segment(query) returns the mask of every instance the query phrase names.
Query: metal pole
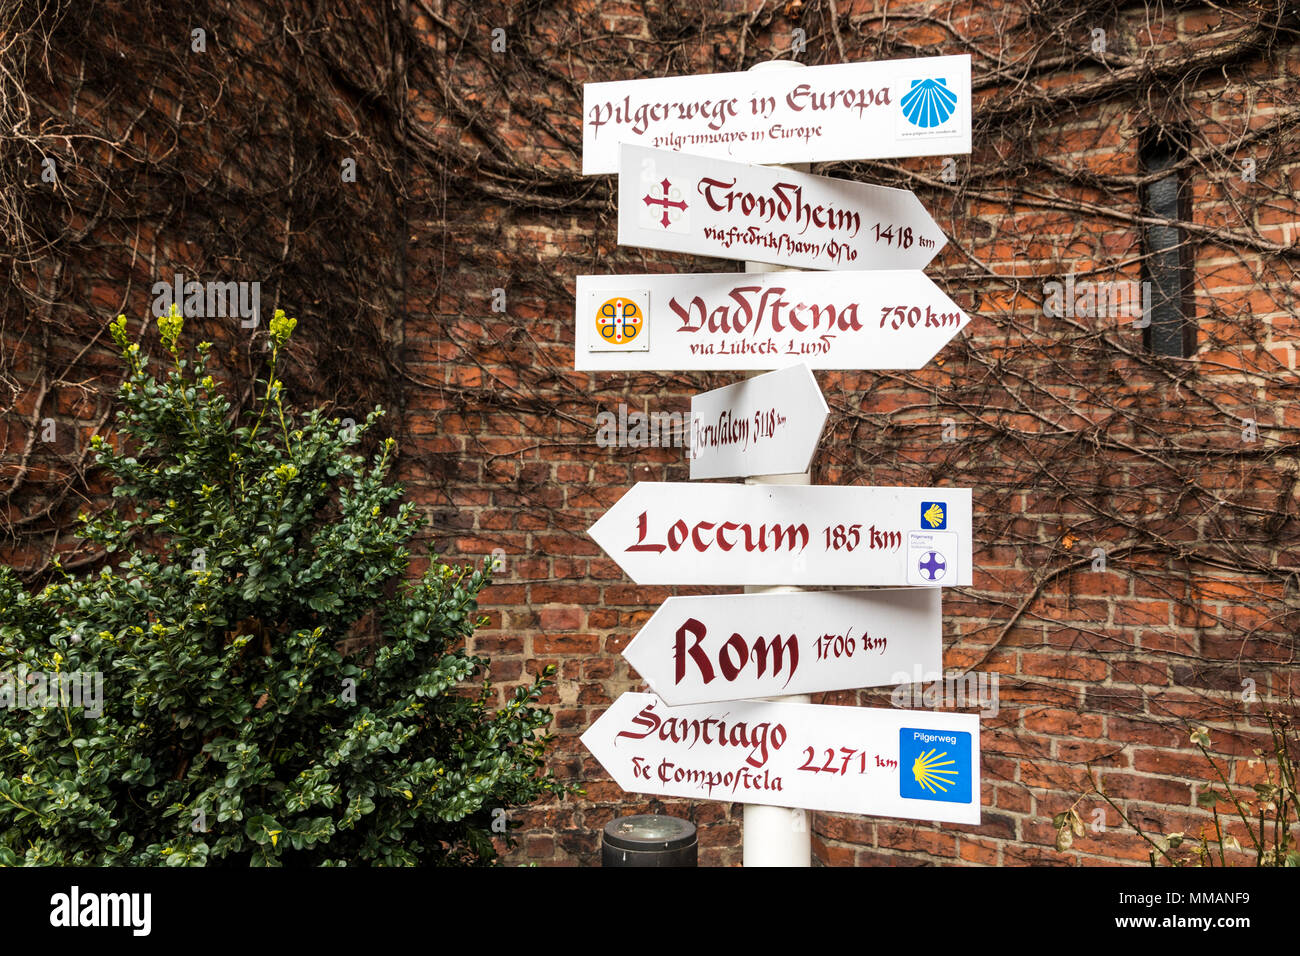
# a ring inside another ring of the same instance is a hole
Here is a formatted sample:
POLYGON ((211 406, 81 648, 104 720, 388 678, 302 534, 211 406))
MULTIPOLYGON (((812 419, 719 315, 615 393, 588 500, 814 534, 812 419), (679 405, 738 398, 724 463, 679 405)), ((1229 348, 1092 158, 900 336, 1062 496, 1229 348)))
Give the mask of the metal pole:
MULTIPOLYGON (((809 814, 804 809, 745 804, 743 811, 743 865, 747 867, 766 866, 811 867, 811 844, 809 814)), ((745 483, 751 485, 807 485, 811 483, 811 471, 800 474, 757 476, 747 478, 745 483)), ((788 593, 804 590, 794 586, 745 586, 745 593, 788 593)), ((803 64, 792 61, 775 60, 756 64, 750 70, 763 70, 801 68, 803 64)), ((745 273, 759 273, 791 270, 785 267, 746 260, 745 273)), ((811 695, 804 694, 766 698, 775 701, 809 703, 811 695)), ((809 164, 790 164, 785 167, 807 172, 809 164)))

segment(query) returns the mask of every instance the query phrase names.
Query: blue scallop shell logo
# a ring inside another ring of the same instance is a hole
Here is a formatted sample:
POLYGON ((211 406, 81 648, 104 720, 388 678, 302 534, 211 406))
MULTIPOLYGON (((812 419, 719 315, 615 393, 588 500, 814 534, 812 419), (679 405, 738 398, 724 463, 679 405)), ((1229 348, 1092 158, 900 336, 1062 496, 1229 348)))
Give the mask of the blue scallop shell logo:
POLYGON ((956 94, 947 88, 946 79, 911 80, 911 86, 900 102, 903 113, 909 122, 916 126, 927 129, 941 125, 951 116, 956 106, 957 98, 956 94))

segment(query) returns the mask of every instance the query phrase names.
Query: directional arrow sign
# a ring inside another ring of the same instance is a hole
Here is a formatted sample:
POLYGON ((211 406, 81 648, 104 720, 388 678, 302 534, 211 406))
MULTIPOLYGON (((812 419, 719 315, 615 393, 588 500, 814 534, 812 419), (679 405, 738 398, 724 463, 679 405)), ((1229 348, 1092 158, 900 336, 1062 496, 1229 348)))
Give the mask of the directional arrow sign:
POLYGON ((669 707, 653 694, 624 693, 582 736, 582 742, 624 791, 631 792, 968 824, 980 823, 979 721, 977 715, 756 701, 669 707))
POLYGON ((720 370, 777 369, 800 361, 815 369, 917 369, 925 366, 969 321, 969 317, 920 271, 839 271, 724 274, 577 276, 574 368, 580 371, 720 370))
POLYGON ((679 705, 857 688, 914 682, 914 673, 941 673, 941 592, 936 587, 668 598, 622 654, 667 704, 679 705))
POLYGON ((905 190, 669 151, 623 145, 619 164, 619 244, 734 259, 755 260, 799 268, 826 269, 923 269, 946 244, 945 237, 913 193, 905 190))
POLYGON ((810 370, 802 364, 693 396, 691 405, 690 478, 695 479, 800 473, 807 470, 821 435, 829 409, 810 370))
POLYGON ((616 173, 619 143, 671 149, 702 156, 772 164, 970 153, 971 144, 971 56, 950 56, 816 66, 797 69, 656 78, 584 84, 583 174, 616 173))
POLYGON ((969 489, 885 487, 703 484, 640 481, 588 530, 593 538, 637 584, 959 586, 972 584, 971 493, 969 489))

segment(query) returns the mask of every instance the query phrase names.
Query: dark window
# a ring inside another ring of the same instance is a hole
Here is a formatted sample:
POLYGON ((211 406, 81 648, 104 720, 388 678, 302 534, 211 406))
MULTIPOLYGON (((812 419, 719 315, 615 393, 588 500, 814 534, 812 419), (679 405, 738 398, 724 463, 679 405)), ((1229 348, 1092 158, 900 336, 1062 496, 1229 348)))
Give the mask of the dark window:
MULTIPOLYGON (((1145 315, 1144 344, 1150 350, 1159 354, 1183 357, 1190 356, 1195 346, 1195 330, 1190 318, 1192 298, 1192 259, 1184 232, 1177 224, 1144 223, 1143 281, 1150 284, 1150 306, 1145 315)), ((1141 190, 1143 219, 1189 220, 1190 208, 1185 173, 1176 166, 1187 154, 1180 136, 1164 131, 1146 137, 1141 151, 1141 163, 1144 174, 1153 176, 1141 190)))

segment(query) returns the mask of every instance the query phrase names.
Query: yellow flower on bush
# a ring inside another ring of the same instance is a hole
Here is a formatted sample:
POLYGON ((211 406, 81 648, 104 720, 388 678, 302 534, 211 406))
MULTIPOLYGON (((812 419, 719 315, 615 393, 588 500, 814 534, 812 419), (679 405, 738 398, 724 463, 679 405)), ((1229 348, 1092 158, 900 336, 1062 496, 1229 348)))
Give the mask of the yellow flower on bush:
POLYGON ((158 324, 162 344, 174 355, 177 350, 177 342, 183 326, 183 319, 173 302, 168 315, 159 317, 158 324))
POLYGON ((296 318, 289 318, 282 309, 276 309, 269 328, 271 338, 277 347, 282 346, 287 342, 296 327, 297 322, 296 318))

